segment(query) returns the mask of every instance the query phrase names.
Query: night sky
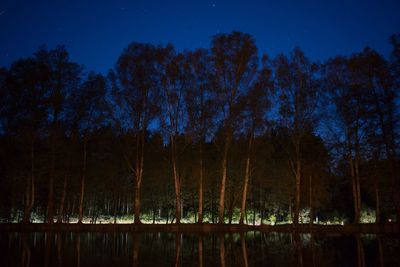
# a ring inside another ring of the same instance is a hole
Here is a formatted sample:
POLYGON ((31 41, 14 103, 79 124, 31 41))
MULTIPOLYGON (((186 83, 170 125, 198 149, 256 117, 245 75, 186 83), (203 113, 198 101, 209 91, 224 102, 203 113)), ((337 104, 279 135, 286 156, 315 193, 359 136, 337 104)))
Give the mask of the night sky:
POLYGON ((0 1, 0 66, 7 66, 16 59, 29 56, 42 44, 47 44, 49 48, 53 48, 58 44, 65 44, 70 53, 71 59, 86 66, 88 70, 92 70, 104 73, 113 66, 123 49, 132 41, 160 44, 172 43, 179 50, 208 47, 212 36, 218 33, 230 33, 233 29, 251 34, 256 40, 260 52, 274 56, 279 53, 286 53, 296 46, 300 46, 312 60, 322 60, 338 54, 347 55, 360 50, 367 44, 387 56, 391 50, 387 39, 391 34, 400 32, 400 0, 379 0, 291 1, 286 0, 270 1, 119 1, 39 0, 35 1, 5 0, 0 1))

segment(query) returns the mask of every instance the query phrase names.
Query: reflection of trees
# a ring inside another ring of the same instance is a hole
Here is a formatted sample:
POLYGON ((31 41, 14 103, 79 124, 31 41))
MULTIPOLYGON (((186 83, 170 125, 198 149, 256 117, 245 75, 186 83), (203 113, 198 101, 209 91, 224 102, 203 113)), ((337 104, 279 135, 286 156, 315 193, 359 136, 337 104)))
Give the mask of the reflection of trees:
POLYGON ((76 248, 76 266, 79 267, 80 267, 81 257, 81 239, 80 241, 81 237, 79 232, 77 233, 76 234, 75 246, 76 248))
POLYGON ((226 266, 225 263, 225 241, 224 234, 220 234, 219 237, 219 244, 220 260, 220 265, 221 267, 225 267, 226 266))
POLYGON ((179 267, 181 262, 180 261, 181 256, 182 238, 182 233, 177 233, 175 236, 176 256, 175 254, 175 267, 179 267))
POLYGON ((241 245, 243 260, 244 264, 243 265, 244 267, 248 267, 249 266, 248 263, 247 250, 246 245, 245 236, 242 232, 240 236, 241 241, 241 245))
POLYGON ((197 266, 202 267, 203 267, 203 235, 200 234, 198 237, 198 257, 199 265, 197 266))
POLYGON ((133 267, 135 267, 139 266, 139 235, 137 233, 133 233, 132 235, 133 251, 133 267))
POLYGON ((28 237, 29 233, 24 232, 21 237, 22 243, 22 247, 21 262, 21 266, 25 267, 29 267, 30 265, 31 254, 31 250, 29 244, 28 237))

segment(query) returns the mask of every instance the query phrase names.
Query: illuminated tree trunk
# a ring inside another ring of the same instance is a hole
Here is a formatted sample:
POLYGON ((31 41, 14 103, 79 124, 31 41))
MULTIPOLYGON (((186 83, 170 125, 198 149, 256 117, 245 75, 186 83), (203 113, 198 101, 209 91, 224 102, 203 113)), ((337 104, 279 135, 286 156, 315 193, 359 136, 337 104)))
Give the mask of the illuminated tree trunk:
POLYGON ((293 223, 295 226, 298 225, 299 221, 300 206, 301 196, 301 174, 302 168, 301 170, 300 149, 300 143, 297 139, 295 142, 295 160, 294 167, 292 163, 292 168, 294 173, 295 179, 295 200, 293 214, 293 223))
POLYGON ((223 225, 224 221, 224 216, 225 194, 227 175, 227 162, 230 139, 230 138, 229 134, 225 139, 223 155, 222 162, 222 173, 220 191, 219 207, 218 216, 218 223, 223 225))
POLYGON ((244 222, 245 213, 246 209, 247 196, 248 186, 250 174, 250 167, 251 161, 250 157, 252 146, 253 138, 252 133, 250 137, 249 136, 248 150, 246 160, 245 174, 243 187, 242 196, 242 200, 241 204, 240 215, 239 224, 243 224, 244 222))
POLYGON ((171 136, 170 141, 171 139, 171 160, 172 164, 174 181, 175 191, 176 200, 175 203, 175 211, 176 223, 178 224, 180 223, 181 215, 181 193, 180 188, 181 190, 180 182, 180 178, 178 172, 177 166, 176 143, 175 136, 171 136))
POLYGON ((145 132, 146 131, 142 130, 140 135, 136 138, 137 147, 136 152, 136 156, 135 177, 135 188, 134 209, 134 222, 135 224, 139 224, 141 223, 140 218, 140 207, 141 199, 140 197, 142 180, 143 174, 144 152, 144 144, 145 140, 144 139, 145 132))
POLYGON ((59 213, 58 214, 57 223, 61 223, 64 213, 65 199, 67 186, 68 180, 68 175, 66 174, 65 173, 63 185, 63 189, 60 201, 59 213))
POLYGON ((34 142, 34 138, 32 138, 31 143, 30 153, 31 163, 31 171, 29 179, 27 179, 26 184, 27 182, 26 189, 26 204, 24 212, 23 223, 29 223, 30 219, 31 210, 32 210, 34 204, 35 194, 35 173, 34 175, 35 169, 35 159, 34 142))
POLYGON ((203 223, 203 144, 201 139, 199 146, 199 190, 198 195, 199 193, 198 200, 198 222, 199 224, 203 223))
POLYGON ((354 204, 354 223, 359 223, 360 221, 361 207, 360 186, 359 178, 358 161, 356 156, 354 160, 350 155, 349 164, 350 162, 350 167, 352 182, 352 188, 354 204))
POLYGON ((83 153, 83 160, 82 173, 80 183, 80 195, 79 208, 78 223, 82 223, 83 215, 83 206, 85 187, 86 168, 87 166, 87 140, 86 136, 84 136, 83 153))
POLYGON ((53 224, 54 222, 54 186, 55 166, 55 138, 53 135, 52 137, 51 160, 51 164, 50 169, 48 187, 48 194, 47 215, 47 223, 49 224, 53 224))
POLYGON ((313 185, 313 177, 311 174, 309 177, 309 198, 310 214, 309 213, 310 221, 310 225, 312 225, 314 221, 315 215, 315 210, 313 198, 314 198, 313 185))

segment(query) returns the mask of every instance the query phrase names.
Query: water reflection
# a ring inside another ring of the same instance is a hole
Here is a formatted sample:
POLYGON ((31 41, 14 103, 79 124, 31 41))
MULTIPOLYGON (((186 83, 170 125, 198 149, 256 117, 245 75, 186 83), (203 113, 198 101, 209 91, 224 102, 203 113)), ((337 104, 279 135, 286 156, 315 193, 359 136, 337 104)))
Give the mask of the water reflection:
POLYGON ((0 233, 0 249, 2 256, 1 266, 127 266, 235 266, 358 266, 400 266, 400 243, 398 237, 392 236, 362 235, 349 236, 337 235, 320 235, 296 233, 264 233, 258 232, 236 233, 194 234, 180 233, 129 233, 123 232, 101 233, 65 233, 42 232, 38 233, 0 233))

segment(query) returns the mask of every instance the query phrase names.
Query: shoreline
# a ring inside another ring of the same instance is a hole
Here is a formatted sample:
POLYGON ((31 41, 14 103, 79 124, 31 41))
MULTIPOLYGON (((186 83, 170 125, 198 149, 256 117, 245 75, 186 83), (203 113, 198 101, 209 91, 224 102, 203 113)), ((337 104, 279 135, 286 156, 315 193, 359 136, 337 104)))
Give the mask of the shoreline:
POLYGON ((377 224, 373 223, 365 224, 356 224, 338 225, 302 224, 295 226, 291 224, 271 225, 254 225, 224 224, 212 224, 208 223, 200 224, 136 224, 89 224, 67 223, 55 223, 51 225, 42 223, 31 223, 27 224, 17 223, 0 223, 0 232, 42 232, 46 231, 65 232, 155 232, 178 232, 188 233, 239 232, 257 231, 264 232, 291 232, 293 231, 302 233, 353 234, 359 233, 382 234, 386 234, 399 235, 399 225, 395 223, 389 223, 377 224))

